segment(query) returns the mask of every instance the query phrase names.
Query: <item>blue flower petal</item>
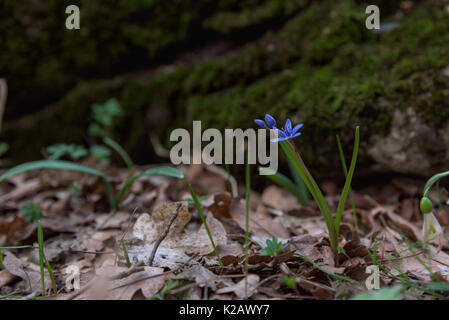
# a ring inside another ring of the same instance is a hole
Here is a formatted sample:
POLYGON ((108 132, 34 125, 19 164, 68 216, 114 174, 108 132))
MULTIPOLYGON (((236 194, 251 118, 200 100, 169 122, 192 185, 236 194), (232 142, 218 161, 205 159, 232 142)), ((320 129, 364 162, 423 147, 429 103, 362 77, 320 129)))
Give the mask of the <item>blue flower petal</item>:
POLYGON ((292 127, 291 120, 289 119, 287 119, 285 126, 285 131, 289 133, 291 132, 292 127))
POLYGON ((280 129, 277 129, 278 134, 282 137, 285 137, 289 135, 284 131, 280 129))
POLYGON ((264 121, 259 119, 256 119, 254 120, 256 124, 264 128, 266 127, 265 123, 264 121))
POLYGON ((268 126, 271 127, 275 127, 276 125, 276 121, 271 115, 267 114, 265 116, 265 120, 268 126))
POLYGON ((297 133, 299 129, 303 127, 303 124, 302 123, 297 125, 293 128, 292 133, 292 134, 296 134, 297 133))

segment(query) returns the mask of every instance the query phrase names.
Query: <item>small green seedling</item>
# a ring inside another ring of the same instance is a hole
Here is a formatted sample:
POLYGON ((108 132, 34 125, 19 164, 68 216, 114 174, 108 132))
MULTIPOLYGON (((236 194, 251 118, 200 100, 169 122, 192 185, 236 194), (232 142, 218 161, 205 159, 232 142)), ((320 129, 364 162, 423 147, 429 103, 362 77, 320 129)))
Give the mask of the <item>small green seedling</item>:
POLYGON ((31 202, 26 202, 21 208, 21 210, 24 214, 25 220, 30 224, 42 218, 43 216, 40 206, 39 208, 35 203, 31 202))
POLYGON ((259 254, 262 256, 269 256, 274 257, 278 255, 284 248, 285 247, 283 243, 276 238, 278 237, 273 236, 271 240, 267 238, 266 242, 267 246, 261 250, 259 254))
POLYGON ((48 159, 53 160, 57 160, 63 157, 67 156, 73 159, 79 159, 88 155, 88 150, 81 145, 67 144, 55 144, 55 145, 48 146, 46 150, 49 155, 48 159))
POLYGON ((94 136, 101 137, 105 137, 109 128, 110 128, 113 123, 114 118, 123 114, 122 109, 118 101, 114 97, 101 105, 95 103, 92 107, 92 115, 95 122, 90 125, 88 129, 89 134, 94 136))

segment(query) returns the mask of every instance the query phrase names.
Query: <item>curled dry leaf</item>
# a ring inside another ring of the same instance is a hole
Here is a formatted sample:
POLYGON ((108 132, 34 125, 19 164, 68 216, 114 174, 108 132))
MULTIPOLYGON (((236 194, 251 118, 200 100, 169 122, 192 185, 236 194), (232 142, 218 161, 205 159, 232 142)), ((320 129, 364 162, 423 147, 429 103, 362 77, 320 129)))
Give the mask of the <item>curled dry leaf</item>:
POLYGON ((224 278, 220 278, 212 272, 204 267, 199 265, 195 265, 189 269, 175 276, 175 279, 184 279, 193 280, 201 287, 207 287, 214 291, 216 290, 218 284, 224 285, 229 287, 233 285, 233 282, 229 279, 224 278))
POLYGON ((284 189, 273 185, 272 185, 265 189, 262 195, 262 200, 263 204, 281 211, 286 212, 294 210, 298 210, 301 209, 301 206, 293 195, 284 189))
POLYGON ((22 240, 28 238, 36 228, 35 226, 28 223, 22 218, 15 215, 11 215, 9 216, 0 218, 0 245, 7 242, 11 244, 17 244, 22 240))
MULTIPOLYGON (((250 212, 250 221, 249 226, 251 234, 266 237, 270 237, 275 236, 279 238, 288 238, 289 234, 288 230, 284 227, 281 221, 280 217, 273 218, 268 212, 264 206, 260 205, 257 208, 256 212, 250 212)), ((245 214, 245 200, 235 200, 232 204, 230 208, 230 213, 233 220, 237 222, 240 227, 244 230, 246 225, 245 214)))
MULTIPOLYGON (((37 265, 33 268, 29 265, 25 266, 19 258, 9 251, 4 251, 4 259, 3 263, 6 269, 9 273, 22 279, 25 281, 25 291, 32 293, 40 293, 42 289, 41 282, 41 276, 37 265)), ((47 273, 44 274, 45 286, 46 291, 51 288, 51 284, 50 279, 47 273)))
POLYGON ((6 285, 7 285, 12 282, 17 278, 7 270, 3 270, 1 271, 0 272, 0 288, 1 288, 6 285))
POLYGON ((247 277, 239 281, 238 283, 231 286, 219 289, 215 292, 218 294, 227 293, 233 292, 238 298, 242 299, 246 297, 250 297, 256 293, 256 290, 260 280, 260 276, 253 274, 249 274, 247 277))
POLYGON ((229 207, 231 206, 232 202, 232 197, 230 193, 226 192, 220 192, 222 193, 217 193, 212 195, 206 200, 201 203, 209 210, 209 211, 213 213, 215 217, 217 217, 222 216, 227 218, 231 218, 231 216, 229 212, 229 207))

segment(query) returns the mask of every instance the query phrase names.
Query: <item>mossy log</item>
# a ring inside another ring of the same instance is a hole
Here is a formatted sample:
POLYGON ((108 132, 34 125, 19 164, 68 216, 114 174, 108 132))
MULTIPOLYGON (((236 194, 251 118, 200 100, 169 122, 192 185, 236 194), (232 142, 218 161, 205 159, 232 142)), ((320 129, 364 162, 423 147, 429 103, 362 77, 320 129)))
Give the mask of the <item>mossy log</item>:
POLYGON ((158 121, 151 121, 160 110, 168 110, 165 128, 156 128, 168 146, 168 133, 175 127, 191 128, 192 120, 202 120, 204 128, 245 128, 254 126, 253 120, 269 113, 284 121, 288 116, 295 122, 304 122, 303 134, 297 142, 306 162, 319 169, 334 169, 338 166, 335 134, 340 133, 347 155, 351 152, 353 134, 356 124, 361 126, 361 150, 360 165, 376 165, 383 170, 419 174, 429 174, 449 164, 449 54, 449 13, 441 1, 414 1, 408 8, 401 8, 390 1, 377 1, 381 8, 382 29, 376 32, 365 29, 365 4, 360 1, 294 1, 298 6, 286 5, 267 10, 274 14, 269 18, 263 9, 273 5, 273 1, 258 1, 257 17, 243 18, 249 11, 249 4, 222 8, 201 21, 201 27, 225 35, 260 23, 275 16, 284 17, 286 21, 280 29, 267 30, 263 36, 223 56, 200 59, 188 65, 176 64, 152 73, 147 79, 136 80, 131 73, 109 80, 81 82, 59 101, 41 112, 17 122, 6 123, 0 138, 9 142, 11 146, 9 155, 15 158, 26 152, 28 158, 33 157, 39 148, 57 142, 75 142, 83 140, 83 133, 90 120, 90 104, 103 102, 112 96, 118 98, 127 113, 116 126, 116 135, 125 145, 150 147, 147 134, 158 121))

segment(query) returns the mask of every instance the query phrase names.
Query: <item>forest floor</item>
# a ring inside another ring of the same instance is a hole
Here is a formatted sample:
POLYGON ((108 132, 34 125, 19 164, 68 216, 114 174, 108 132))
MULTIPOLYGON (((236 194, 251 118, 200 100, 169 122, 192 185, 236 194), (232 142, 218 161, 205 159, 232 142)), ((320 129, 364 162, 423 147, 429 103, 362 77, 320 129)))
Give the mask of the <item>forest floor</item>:
MULTIPOLYGON (((48 170, 22 173, 0 184, 0 246, 37 245, 37 224, 25 221, 23 203, 32 202, 42 210, 45 257, 52 266, 56 281, 56 294, 52 288, 49 273, 45 274, 45 298, 54 299, 346 299, 354 298, 409 299, 448 299, 449 249, 447 240, 422 242, 422 217, 418 207, 422 181, 409 178, 396 178, 382 184, 373 183, 354 192, 358 228, 354 228, 354 213, 349 200, 343 215, 339 241, 340 251, 337 265, 329 243, 326 225, 318 209, 312 201, 309 206, 301 206, 293 195, 274 185, 250 193, 250 239, 248 265, 245 271, 245 186, 228 179, 225 170, 192 165, 183 167, 184 179, 150 176, 135 181, 118 210, 110 212, 107 205, 106 191, 101 178, 73 172, 48 170), (213 238, 224 266, 220 265, 189 192, 188 183, 192 183, 200 199, 213 238), (259 255, 273 236, 283 243, 282 249, 275 257, 259 255), (368 290, 365 286, 375 285, 377 273, 381 290, 368 290), (76 285, 78 270, 80 277, 80 288, 70 289, 72 283, 76 285), (132 267, 127 267, 123 246, 127 251, 132 267), (176 210, 177 215, 169 230, 166 226, 176 210), (154 256, 150 256, 156 244, 161 239, 154 256), (160 237, 167 230, 166 238, 160 237)), ((0 294, 2 299, 41 298, 41 275, 39 269, 39 254, 36 248, 3 250, 3 268, 0 272, 0 294)), ((115 189, 129 177, 129 170, 87 159, 90 165, 107 172, 115 189)), ((322 180, 321 185, 331 209, 335 211, 339 198, 339 187, 334 180, 322 180)), ((446 233, 449 228, 449 210, 444 206, 434 212, 446 233)), ((137 171, 150 168, 138 166, 137 171)))

